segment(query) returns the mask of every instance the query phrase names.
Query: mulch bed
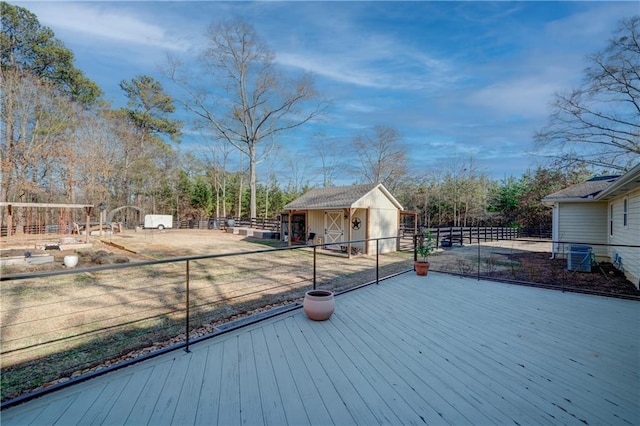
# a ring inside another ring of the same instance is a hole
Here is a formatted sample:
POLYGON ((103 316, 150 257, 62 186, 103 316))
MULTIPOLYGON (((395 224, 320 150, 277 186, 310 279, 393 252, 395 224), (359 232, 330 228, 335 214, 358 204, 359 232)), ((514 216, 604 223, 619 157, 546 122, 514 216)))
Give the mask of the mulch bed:
POLYGON ((510 270, 496 271, 490 275, 494 277, 520 281, 524 281, 556 286, 616 295, 628 295, 640 297, 640 293, 630 281, 625 278, 624 274, 608 262, 600 262, 597 266, 593 265, 590 272, 573 272, 566 269, 566 259, 550 259, 548 253, 518 253, 506 255, 510 260, 519 263, 521 267, 510 270))

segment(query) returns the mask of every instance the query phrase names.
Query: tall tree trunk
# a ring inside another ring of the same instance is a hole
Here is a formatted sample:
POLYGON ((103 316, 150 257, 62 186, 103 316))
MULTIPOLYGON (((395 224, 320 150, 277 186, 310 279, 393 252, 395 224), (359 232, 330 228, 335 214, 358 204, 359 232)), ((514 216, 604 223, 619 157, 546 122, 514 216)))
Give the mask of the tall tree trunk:
POLYGON ((250 189, 250 218, 257 218, 256 188, 256 158, 255 145, 249 145, 250 173, 249 185, 250 189))

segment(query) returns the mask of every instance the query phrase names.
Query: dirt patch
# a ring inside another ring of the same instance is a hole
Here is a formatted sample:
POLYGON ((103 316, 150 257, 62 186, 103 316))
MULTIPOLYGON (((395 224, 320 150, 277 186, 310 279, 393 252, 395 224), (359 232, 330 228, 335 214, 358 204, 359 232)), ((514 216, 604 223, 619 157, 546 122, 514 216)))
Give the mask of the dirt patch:
POLYGON ((517 240, 519 241, 499 241, 483 243, 479 245, 473 244, 443 249, 429 259, 434 270, 471 275, 479 275, 488 279, 497 278, 548 285, 563 288, 572 288, 606 294, 640 296, 640 292, 624 275, 609 262, 600 262, 592 267, 590 272, 574 272, 566 269, 567 259, 551 257, 551 242, 517 240))
POLYGON ((593 265, 590 272, 578 272, 566 270, 566 259, 550 259, 549 253, 516 253, 507 255, 508 259, 518 263, 521 267, 511 270, 496 271, 493 276, 503 278, 525 281, 530 281, 538 283, 568 288, 572 288, 610 294, 618 294, 631 295, 640 297, 640 292, 631 282, 627 280, 623 273, 617 269, 609 262, 599 262, 598 265, 593 265))

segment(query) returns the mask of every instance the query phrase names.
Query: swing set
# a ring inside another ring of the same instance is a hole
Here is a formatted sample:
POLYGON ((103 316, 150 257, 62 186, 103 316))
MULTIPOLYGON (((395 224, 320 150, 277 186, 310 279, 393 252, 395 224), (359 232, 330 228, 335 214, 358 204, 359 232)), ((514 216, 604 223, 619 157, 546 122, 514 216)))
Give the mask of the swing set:
MULTIPOLYGON (((94 206, 86 204, 25 203, 12 202, 0 202, 0 216, 1 221, 0 234, 3 244, 35 242, 35 246, 40 245, 42 239, 46 239, 80 234, 80 224, 83 211, 85 215, 85 229, 89 229, 91 213, 94 206)), ((85 244, 88 240, 89 232, 85 232, 85 244)))

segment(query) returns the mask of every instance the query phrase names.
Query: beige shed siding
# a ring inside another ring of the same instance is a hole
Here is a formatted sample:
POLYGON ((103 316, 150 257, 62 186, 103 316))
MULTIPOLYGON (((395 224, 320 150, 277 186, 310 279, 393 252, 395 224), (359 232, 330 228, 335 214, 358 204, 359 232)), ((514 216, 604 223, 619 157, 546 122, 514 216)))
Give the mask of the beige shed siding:
MULTIPOLYGON (((357 202, 354 206, 364 208, 371 206, 369 217, 370 223, 369 234, 369 238, 376 238, 393 237, 397 236, 399 219, 399 210, 395 204, 380 190, 376 190, 369 193, 357 202)), ((395 251, 397 246, 396 240, 392 239, 388 239, 379 241, 380 253, 395 251)), ((369 243, 368 254, 375 254, 376 250, 376 244, 374 240, 369 243)))
MULTIPOLYGON (((349 240, 356 241, 375 238, 397 237, 400 212, 397 204, 392 201, 379 186, 372 186, 370 190, 361 186, 355 187, 353 194, 348 194, 338 191, 339 196, 337 200, 329 198, 331 194, 325 195, 316 191, 315 195, 309 197, 313 203, 306 205, 302 202, 295 204, 297 209, 292 213, 306 213, 307 234, 316 233, 314 243, 318 244, 326 242, 325 231, 325 216, 328 211, 339 211, 343 220, 341 241, 345 242, 349 240), (359 219, 360 225, 359 229, 353 229, 352 222, 355 217, 359 219), (368 191, 364 195, 360 195, 364 190, 368 191), (332 205, 341 206, 337 208, 331 208, 332 205), (352 195, 351 199, 346 195, 352 195), (351 204, 351 209, 347 206, 351 204), (361 198, 354 201, 357 197, 361 198)), ((364 242, 353 243, 353 246, 359 248, 361 252, 368 254, 375 254, 376 248, 375 241, 369 242, 367 247, 364 242)), ((396 250, 397 244, 395 238, 379 242, 380 253, 396 250)))
POLYGON ((314 243, 320 243, 321 238, 323 243, 325 241, 324 234, 324 210, 310 210, 307 214, 307 233, 315 233, 316 235, 314 243))
MULTIPOLYGON (((371 209, 370 218, 372 224, 370 232, 370 238, 377 238, 396 237, 398 232, 399 210, 397 209, 371 209)), ((395 251, 397 246, 397 239, 386 239, 379 241, 379 245, 380 253, 385 253, 395 251)), ((376 241, 371 241, 369 253, 375 254, 376 245, 376 241)))
MULTIPOLYGON (((589 244, 593 244, 594 253, 598 256, 608 256, 608 251, 605 246, 599 246, 594 244, 606 244, 608 240, 607 235, 607 221, 608 215, 606 202, 598 203, 559 203, 559 241, 589 244)), ((565 245, 563 252, 568 251, 568 246, 565 245)))
MULTIPOLYGON (((627 194, 614 199, 612 202, 613 208, 613 235, 609 236, 609 242, 612 244, 631 245, 640 246, 640 188, 627 194), (623 227, 623 201, 626 196, 628 200, 627 227, 623 227)), ((640 288, 640 248, 634 247, 610 247, 609 254, 613 260, 616 253, 622 257, 624 270, 627 277, 636 287, 640 288)), ((609 222, 607 219, 607 234, 609 229, 609 222)))
MULTIPOLYGON (((351 222, 347 225, 351 227, 351 236, 352 240, 366 240, 367 221, 367 214, 366 209, 358 208, 360 209, 355 209, 351 220, 358 218, 360 221, 360 225, 359 229, 353 229, 351 222)), ((353 244, 360 249, 362 253, 366 253, 365 249, 365 243, 364 242, 360 243, 353 244)), ((345 229, 345 233, 347 232, 345 229)), ((372 252, 367 253, 368 254, 372 252)))

